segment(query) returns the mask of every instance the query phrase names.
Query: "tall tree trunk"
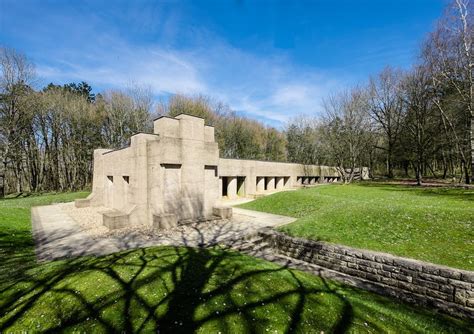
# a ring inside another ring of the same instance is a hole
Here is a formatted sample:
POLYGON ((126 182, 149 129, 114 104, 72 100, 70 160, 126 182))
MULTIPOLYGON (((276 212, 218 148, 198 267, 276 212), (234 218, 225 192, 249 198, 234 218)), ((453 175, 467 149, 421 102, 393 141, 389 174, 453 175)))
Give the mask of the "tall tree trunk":
POLYGON ((472 183, 474 183, 474 114, 471 114, 471 175, 472 183))

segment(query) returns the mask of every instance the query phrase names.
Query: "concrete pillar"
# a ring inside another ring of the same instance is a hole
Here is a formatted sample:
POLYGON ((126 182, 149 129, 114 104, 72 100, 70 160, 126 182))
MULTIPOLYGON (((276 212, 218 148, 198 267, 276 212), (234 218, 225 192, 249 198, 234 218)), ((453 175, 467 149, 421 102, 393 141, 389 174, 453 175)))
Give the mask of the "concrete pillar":
POLYGON ((284 178, 282 177, 276 177, 275 180, 275 188, 279 190, 282 189, 283 189, 284 185, 284 178))
POLYGON ((237 195, 241 197, 245 196, 246 192, 245 189, 245 177, 237 177, 237 195))
POLYGON ((257 193, 259 193, 264 192, 265 188, 265 177, 256 177, 256 189, 257 193))
POLYGON ((275 190, 275 177, 267 177, 267 181, 266 179, 267 185, 267 191, 271 191, 275 190))
POLYGON ((227 192, 228 199, 229 198, 233 198, 237 197, 237 177, 228 177, 227 192))
POLYGON ((310 177, 310 184, 313 185, 315 184, 316 180, 316 178, 314 177, 310 177))

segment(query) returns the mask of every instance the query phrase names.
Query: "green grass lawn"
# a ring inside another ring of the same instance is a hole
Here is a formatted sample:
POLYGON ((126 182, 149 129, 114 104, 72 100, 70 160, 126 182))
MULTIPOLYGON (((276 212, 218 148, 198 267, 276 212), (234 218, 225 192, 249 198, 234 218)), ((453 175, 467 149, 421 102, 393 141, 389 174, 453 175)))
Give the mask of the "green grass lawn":
POLYGON ((0 201, 0 332, 40 331, 49 332, 157 332, 239 333, 252 332, 272 333, 297 332, 305 333, 358 332, 408 332, 469 333, 474 324, 406 305, 387 298, 349 287, 237 253, 220 249, 201 249, 178 247, 156 247, 132 250, 101 257, 85 257, 39 264, 35 262, 31 237, 29 212, 30 206, 68 200, 77 197, 84 197, 87 193, 76 193, 0 201))
POLYGON ((330 185, 278 193, 240 206, 249 209, 291 216, 299 218, 296 222, 280 228, 284 232, 293 236, 342 244, 354 247, 374 250, 474 271, 474 190, 439 188, 421 188, 405 186, 370 183, 347 185, 330 185))

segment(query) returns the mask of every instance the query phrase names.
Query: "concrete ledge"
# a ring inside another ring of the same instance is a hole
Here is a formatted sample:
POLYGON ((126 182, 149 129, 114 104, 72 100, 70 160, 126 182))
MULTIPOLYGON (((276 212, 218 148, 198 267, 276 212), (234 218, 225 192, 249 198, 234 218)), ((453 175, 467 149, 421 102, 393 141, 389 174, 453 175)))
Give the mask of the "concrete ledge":
POLYGON ((78 208, 89 207, 90 205, 90 199, 86 199, 88 198, 84 199, 76 199, 75 202, 75 207, 78 208))
POLYGON ((214 215, 223 219, 230 219, 232 216, 232 208, 230 207, 213 207, 213 215, 214 215))
POLYGON ((105 226, 110 229, 117 229, 125 227, 129 224, 129 216, 126 214, 117 210, 112 210, 102 214, 103 224, 105 226))
POLYGON ((178 226, 178 222, 177 217, 175 214, 162 214, 160 215, 153 215, 153 229, 157 230, 170 229, 178 226))

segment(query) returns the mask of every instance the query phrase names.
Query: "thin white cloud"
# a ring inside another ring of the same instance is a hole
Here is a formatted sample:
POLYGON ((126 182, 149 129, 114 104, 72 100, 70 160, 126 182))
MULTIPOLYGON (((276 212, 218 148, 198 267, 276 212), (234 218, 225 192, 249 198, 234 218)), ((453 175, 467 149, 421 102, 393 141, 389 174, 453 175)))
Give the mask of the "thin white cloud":
POLYGON ((81 64, 79 58, 75 64, 72 60, 58 62, 60 66, 42 65, 38 66, 38 73, 45 78, 66 81, 82 80, 87 81, 94 85, 103 86, 110 88, 118 88, 126 86, 131 81, 147 85, 157 94, 178 92, 186 94, 192 94, 202 91, 206 91, 205 83, 198 78, 197 72, 193 65, 187 62, 176 52, 157 49, 123 47, 122 47, 100 51, 89 52, 87 64, 81 64))
POLYGON ((216 38, 209 38, 206 47, 200 47, 189 50, 179 50, 157 46, 137 46, 128 44, 121 39, 110 36, 100 36, 100 47, 96 45, 82 49, 78 54, 71 53, 63 54, 51 64, 39 64, 38 73, 48 81, 70 82, 83 80, 89 82, 92 86, 108 88, 122 88, 133 82, 150 87, 156 95, 173 93, 194 94, 204 94, 219 99, 228 104, 232 109, 243 112, 252 117, 276 124, 281 124, 298 114, 313 114, 319 112, 321 99, 337 86, 339 82, 315 68, 294 66, 289 58, 284 54, 274 55, 258 55, 235 48, 216 38))

